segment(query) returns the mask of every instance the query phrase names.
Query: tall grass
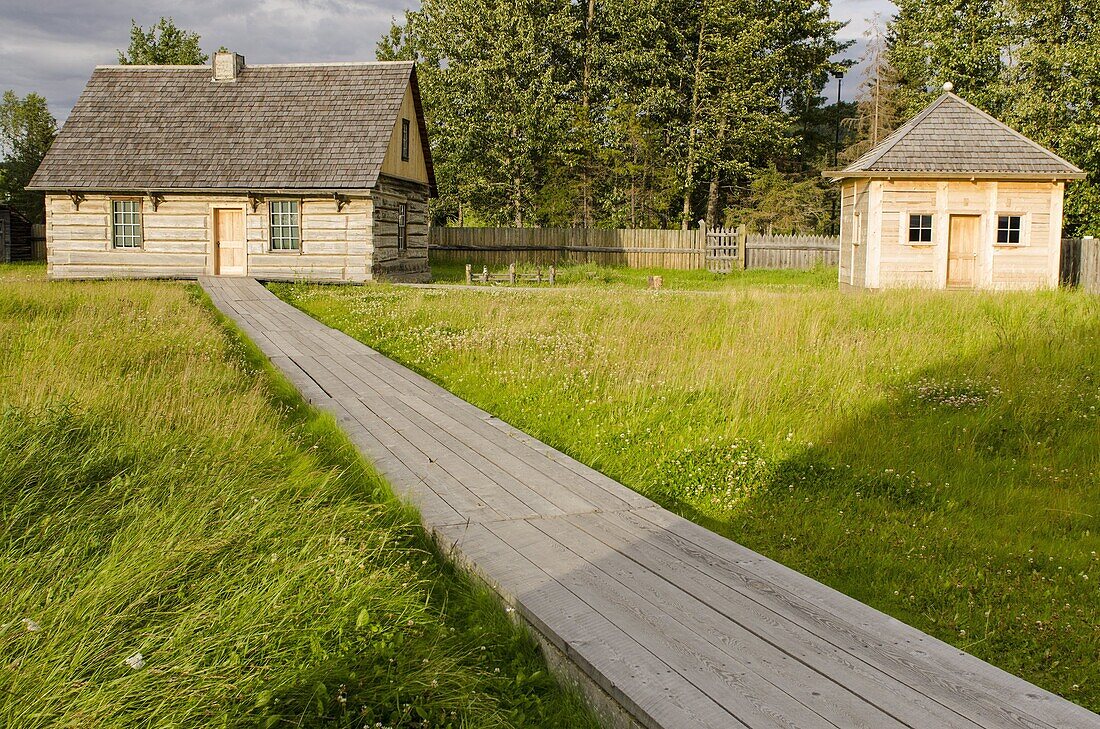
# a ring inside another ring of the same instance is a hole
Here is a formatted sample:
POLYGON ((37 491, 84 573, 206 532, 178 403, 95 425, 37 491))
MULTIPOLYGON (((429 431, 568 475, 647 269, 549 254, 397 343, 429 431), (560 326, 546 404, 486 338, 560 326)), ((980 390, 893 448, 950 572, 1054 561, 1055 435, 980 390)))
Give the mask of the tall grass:
POLYGON ((362 726, 419 727, 594 726, 579 703, 549 678, 535 646, 490 596, 455 573, 430 547, 409 511, 401 506, 330 421, 309 410, 263 363, 257 353, 217 321, 195 288, 173 283, 44 283, 42 267, 0 267, 0 724, 7 726, 362 726))
MULTIPOLYGON (((600 288, 614 287, 635 288, 647 288, 649 275, 662 276, 664 289, 710 291, 755 286, 784 289, 813 287, 826 288, 836 287, 837 268, 821 266, 808 271, 751 269, 733 276, 714 273, 703 270, 675 270, 648 268, 630 268, 607 266, 596 264, 567 264, 556 267, 556 286, 600 288)), ((465 283, 465 263, 431 261, 433 282, 448 284, 465 283)), ((532 264, 521 264, 516 268, 518 273, 534 273, 540 267, 544 277, 548 275, 548 266, 537 267, 532 264)), ((504 273, 508 266, 489 266, 491 273, 504 273)), ((520 282, 517 286, 525 287, 540 286, 529 282, 520 282)), ((476 273, 482 272, 482 264, 475 264, 472 269, 476 273)), ((495 287, 502 288, 509 285, 496 282, 495 287)))
POLYGON ((430 376, 460 395, 690 518, 1027 679, 1095 710, 1100 709, 1100 317, 1100 300, 1073 292, 993 294, 904 291, 858 295, 823 288, 812 273, 781 288, 742 280, 713 295, 572 286, 549 292, 274 287, 278 294, 314 315, 430 376))

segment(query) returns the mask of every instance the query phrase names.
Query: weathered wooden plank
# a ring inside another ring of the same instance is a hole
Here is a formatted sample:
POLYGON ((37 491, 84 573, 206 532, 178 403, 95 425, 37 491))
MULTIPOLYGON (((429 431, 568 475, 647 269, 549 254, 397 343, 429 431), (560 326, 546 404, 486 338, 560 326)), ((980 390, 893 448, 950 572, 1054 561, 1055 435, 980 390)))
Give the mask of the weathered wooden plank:
POLYGON ((705 566, 684 558, 684 553, 655 538, 650 530, 641 528, 616 514, 570 515, 567 520, 603 543, 693 596, 712 609, 737 622, 819 673, 828 681, 838 683, 874 704, 892 716, 905 716, 910 726, 934 729, 958 726, 974 729, 976 724, 919 693, 898 679, 865 661, 857 653, 852 653, 805 628, 794 615, 782 610, 776 611, 770 601, 751 587, 751 581, 729 583, 718 578, 705 566))
POLYGON ((929 696, 958 712, 973 717, 980 726, 1042 728, 1095 726, 1095 715, 996 668, 784 566, 686 520, 662 510, 623 512, 623 520, 635 524, 656 526, 650 533, 669 544, 684 560, 694 560, 722 580, 745 583, 772 600, 772 608, 786 610, 808 628, 834 641, 843 641, 863 659, 909 682, 914 691, 929 696))
POLYGON ((835 729, 836 725, 809 709, 785 691, 767 681, 728 654, 719 655, 696 633, 676 620, 668 620, 661 609, 624 585, 612 573, 599 569, 601 554, 593 555, 591 560, 582 558, 563 544, 543 533, 539 524, 521 521, 487 523, 487 528, 613 623, 633 636, 636 641, 705 693, 732 715, 749 726, 791 729, 835 729))
POLYGON ((453 545, 460 558, 492 585, 530 623, 570 658, 605 691, 618 701, 647 727, 734 729, 747 726, 721 708, 706 694, 638 643, 634 636, 603 616, 517 551, 513 545, 492 533, 485 525, 472 524, 439 529, 441 535, 453 545))

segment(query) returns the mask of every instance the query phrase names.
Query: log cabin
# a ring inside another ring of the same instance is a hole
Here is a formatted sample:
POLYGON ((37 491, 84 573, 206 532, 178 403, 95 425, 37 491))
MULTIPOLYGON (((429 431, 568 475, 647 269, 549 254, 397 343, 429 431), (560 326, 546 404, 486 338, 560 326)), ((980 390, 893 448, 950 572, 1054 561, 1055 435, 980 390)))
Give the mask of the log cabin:
POLYGON ((1082 170, 1027 138, 956 95, 945 84, 945 92, 910 121, 843 170, 822 173, 840 185, 840 252, 839 281, 841 288, 1026 289, 1051 288, 1058 286, 1065 183, 1086 177, 1082 170))
POLYGON ((249 65, 236 53, 218 52, 208 66, 98 66, 28 188, 45 193, 47 269, 51 279, 142 278, 195 278, 201 275, 249 276, 265 280, 302 280, 355 283, 377 280, 424 281, 431 279, 427 254, 428 199, 435 194, 434 171, 414 64, 403 62, 249 65))

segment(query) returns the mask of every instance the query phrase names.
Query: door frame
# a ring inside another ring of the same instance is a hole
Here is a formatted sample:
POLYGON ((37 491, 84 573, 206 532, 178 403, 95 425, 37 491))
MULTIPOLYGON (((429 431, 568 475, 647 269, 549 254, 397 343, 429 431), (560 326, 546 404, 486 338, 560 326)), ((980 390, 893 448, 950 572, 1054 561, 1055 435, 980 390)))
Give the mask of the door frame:
POLYGON ((975 290, 981 287, 982 250, 985 237, 985 227, 987 223, 987 216, 981 212, 968 211, 964 212, 947 212, 947 230, 945 251, 946 257, 944 272, 944 289, 975 290), (952 221, 956 218, 971 218, 977 221, 975 241, 973 273, 970 285, 964 285, 952 284, 950 280, 951 269, 950 265, 952 246, 952 221))
POLYGON ((208 275, 219 275, 217 258, 218 250, 216 214, 218 210, 239 210, 242 215, 242 219, 244 238, 245 276, 247 276, 249 268, 248 263, 249 256, 248 243, 248 213, 246 204, 212 202, 209 206, 209 229, 208 254, 209 262, 207 268, 208 275))

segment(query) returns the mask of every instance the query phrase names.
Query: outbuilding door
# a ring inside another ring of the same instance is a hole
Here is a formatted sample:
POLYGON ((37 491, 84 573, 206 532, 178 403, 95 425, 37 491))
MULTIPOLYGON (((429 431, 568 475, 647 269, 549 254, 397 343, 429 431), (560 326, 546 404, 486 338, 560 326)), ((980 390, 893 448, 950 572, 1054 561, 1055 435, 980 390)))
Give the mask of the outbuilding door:
POLYGON ((245 276, 247 271, 244 214, 241 209, 217 208, 213 210, 214 222, 214 275, 235 276, 245 276))
POLYGON ((976 282, 978 249, 980 237, 981 217, 974 215, 952 215, 950 219, 950 230, 948 248, 947 287, 955 288, 973 288, 976 282))

